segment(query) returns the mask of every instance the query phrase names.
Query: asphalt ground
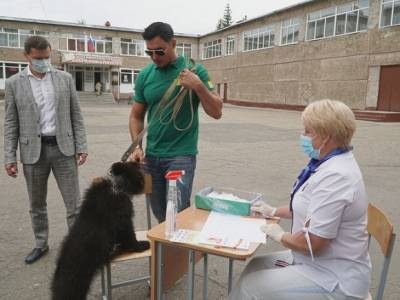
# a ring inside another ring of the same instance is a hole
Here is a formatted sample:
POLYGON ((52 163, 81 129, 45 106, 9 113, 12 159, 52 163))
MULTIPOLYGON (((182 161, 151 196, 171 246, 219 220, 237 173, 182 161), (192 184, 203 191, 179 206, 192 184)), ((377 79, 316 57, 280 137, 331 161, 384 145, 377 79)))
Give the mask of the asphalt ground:
MULTIPOLYGON (((292 184, 307 160, 297 143, 301 131, 300 112, 236 107, 227 105, 224 109, 222 120, 215 121, 201 111, 199 150, 193 194, 206 186, 227 187, 261 193, 264 199, 274 206, 287 203, 292 184)), ((64 205, 52 175, 49 180, 48 207, 50 226, 49 253, 39 261, 31 265, 25 265, 24 258, 34 245, 30 221, 26 188, 20 164, 20 173, 17 179, 9 178, 3 169, 0 173, 0 299, 50 299, 49 287, 55 266, 55 261, 61 242, 67 231, 64 205)), ((357 131, 353 140, 354 150, 365 179, 369 200, 384 210, 394 224, 395 232, 399 231, 400 219, 399 193, 400 189, 400 124, 357 121, 357 131)), ((81 103, 88 135, 89 155, 87 163, 79 168, 81 192, 88 186, 93 178, 105 174, 111 163, 118 160, 129 144, 128 119, 130 106, 125 103, 116 104, 100 102, 94 98, 81 103)), ((208 299, 225 299, 227 295, 227 281, 228 265, 226 259, 210 256, 209 261, 208 286, 208 299)), ((400 299, 399 242, 397 238, 385 292, 385 299, 400 299)), ((114 280, 122 280, 148 273, 148 263, 146 259, 112 266, 114 280)), ((113 299, 148 299, 147 283, 142 283, 113 290, 113 299)), ((134 220, 137 230, 146 228, 144 198, 139 196, 133 200, 136 214, 134 220)), ((381 256, 376 244, 372 244, 370 251, 373 262, 373 294, 378 281, 380 270, 381 256)), ((184 278, 165 294, 167 299, 177 299, 185 297, 186 283, 184 278)), ((195 288, 195 299, 202 299, 202 263, 196 265, 195 288)), ((98 275, 92 285, 88 299, 100 299, 100 280, 98 275)), ((281 249, 276 243, 268 242, 266 246, 261 246, 255 255, 262 254, 281 249)), ((234 262, 234 280, 238 278, 247 262, 234 262)), ((0 128, 3 133, 4 102, 0 100, 0 128)), ((291 225, 283 220, 282 226, 288 230, 291 225)), ((3 134, 0 134, 0 144, 3 145, 3 134)), ((3 146, 0 153, 3 158, 3 146)))

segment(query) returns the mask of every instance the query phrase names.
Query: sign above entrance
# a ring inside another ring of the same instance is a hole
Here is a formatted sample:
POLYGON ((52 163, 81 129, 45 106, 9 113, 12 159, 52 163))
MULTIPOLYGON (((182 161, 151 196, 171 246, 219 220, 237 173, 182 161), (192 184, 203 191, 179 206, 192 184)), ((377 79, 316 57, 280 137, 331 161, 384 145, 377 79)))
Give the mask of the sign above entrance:
POLYGON ((62 53, 62 63, 77 63, 81 64, 100 65, 109 65, 118 66, 122 65, 122 61, 120 57, 115 57, 106 55, 102 55, 87 53, 77 53, 66 52, 62 53))

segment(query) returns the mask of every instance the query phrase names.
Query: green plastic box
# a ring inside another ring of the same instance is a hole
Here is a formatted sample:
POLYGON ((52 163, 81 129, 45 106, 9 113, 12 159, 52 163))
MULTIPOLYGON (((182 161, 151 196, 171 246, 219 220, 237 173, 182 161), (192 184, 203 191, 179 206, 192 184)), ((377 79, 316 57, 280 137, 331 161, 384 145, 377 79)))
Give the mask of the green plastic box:
POLYGON ((250 215, 250 208, 253 203, 259 200, 261 200, 262 196, 260 193, 256 193, 238 190, 231 188, 220 188, 206 187, 198 192, 195 196, 195 204, 196 208, 214 211, 236 215, 246 216, 250 215), (207 196, 214 191, 220 193, 232 194, 238 197, 244 201, 237 201, 220 198, 213 197, 207 196))

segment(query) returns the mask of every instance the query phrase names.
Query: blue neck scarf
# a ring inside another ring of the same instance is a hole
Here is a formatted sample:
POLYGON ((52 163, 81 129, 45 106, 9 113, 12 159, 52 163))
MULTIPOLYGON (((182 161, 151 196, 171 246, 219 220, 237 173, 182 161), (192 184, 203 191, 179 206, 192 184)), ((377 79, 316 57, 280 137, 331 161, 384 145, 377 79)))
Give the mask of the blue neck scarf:
POLYGON ((313 173, 315 173, 317 168, 323 163, 333 157, 336 156, 346 153, 352 149, 349 149, 337 148, 324 157, 320 160, 312 158, 304 169, 302 170, 293 186, 290 202, 290 210, 292 213, 293 209, 293 199, 295 194, 299 189, 309 178, 313 173))

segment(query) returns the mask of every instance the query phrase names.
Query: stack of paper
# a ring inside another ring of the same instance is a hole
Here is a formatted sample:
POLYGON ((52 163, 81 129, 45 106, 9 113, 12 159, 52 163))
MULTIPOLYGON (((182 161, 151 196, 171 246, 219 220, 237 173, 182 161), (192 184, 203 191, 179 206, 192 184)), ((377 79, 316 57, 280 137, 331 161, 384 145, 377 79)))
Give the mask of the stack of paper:
POLYGON ((261 231, 260 227, 265 224, 265 219, 250 218, 213 212, 211 212, 201 231, 196 231, 184 229, 180 229, 175 232, 170 241, 175 242, 193 244, 205 244, 220 247, 224 247, 244 250, 248 250, 251 242, 258 243, 266 243, 266 235, 261 231))

